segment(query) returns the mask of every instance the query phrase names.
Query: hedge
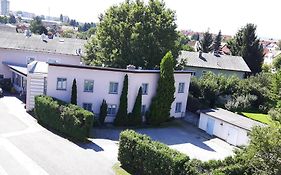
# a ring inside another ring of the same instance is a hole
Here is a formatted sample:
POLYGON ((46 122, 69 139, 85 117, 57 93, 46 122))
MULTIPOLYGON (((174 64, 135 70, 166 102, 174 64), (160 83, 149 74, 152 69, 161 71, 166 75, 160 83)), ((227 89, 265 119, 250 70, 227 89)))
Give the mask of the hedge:
POLYGON ((131 130, 124 130, 120 135, 119 150, 118 155, 118 159, 123 167, 127 170, 134 174, 157 175, 178 175, 185 174, 184 164, 189 161, 189 157, 175 150, 171 149, 167 146, 159 142, 153 141, 147 136, 139 134, 131 130))
POLYGON ((92 126, 93 120, 93 113, 90 112, 78 106, 72 104, 68 104, 62 101, 53 98, 48 96, 41 95, 35 97, 35 114, 38 118, 38 122, 55 130, 66 135, 78 140, 86 140, 89 135, 92 126))

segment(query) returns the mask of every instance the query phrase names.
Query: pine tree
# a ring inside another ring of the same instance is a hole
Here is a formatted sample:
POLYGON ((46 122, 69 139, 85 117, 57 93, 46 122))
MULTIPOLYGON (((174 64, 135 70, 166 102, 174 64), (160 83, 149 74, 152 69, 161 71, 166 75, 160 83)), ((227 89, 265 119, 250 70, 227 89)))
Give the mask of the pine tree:
POLYGON ((127 100, 128 88, 128 75, 126 74, 124 78, 122 92, 120 97, 120 101, 118 111, 115 118, 114 123, 114 125, 119 126, 123 126, 127 124, 127 108, 128 104, 127 100))
POLYGON ((171 106, 175 98, 174 97, 175 89, 174 82, 175 84, 174 75, 174 59, 171 52, 168 52, 163 58, 160 64, 160 77, 158 81, 157 93, 155 97, 152 100, 150 108, 147 117, 147 122, 150 124, 155 125, 159 125, 159 124, 168 120, 170 116, 170 112, 171 106))
POLYGON ((141 125, 142 123, 142 116, 141 112, 142 100, 142 87, 140 87, 138 91, 138 92, 134 105, 132 112, 133 113, 130 113, 128 120, 129 118, 129 121, 130 125, 135 126, 141 125))
POLYGON ((208 52, 212 51, 212 45, 213 41, 212 34, 208 31, 203 34, 203 38, 199 41, 199 50, 205 53, 210 53, 208 52))
POLYGON ((245 61, 251 70, 253 75, 262 71, 263 56, 263 48, 261 44, 260 45, 260 41, 257 37, 256 32, 256 26, 253 24, 247 24, 247 25, 239 30, 231 41, 227 42, 230 49, 232 55, 242 56, 245 61))
POLYGON ((71 100, 71 104, 73 104, 77 105, 77 90, 76 79, 74 79, 72 85, 71 100))
POLYGON ((106 117, 107 115, 107 110, 108 106, 106 100, 103 99, 102 103, 100 107, 99 121, 101 125, 103 125, 106 117))
POLYGON ((214 41, 213 48, 214 53, 217 54, 221 54, 221 47, 222 37, 221 32, 220 30, 214 41))

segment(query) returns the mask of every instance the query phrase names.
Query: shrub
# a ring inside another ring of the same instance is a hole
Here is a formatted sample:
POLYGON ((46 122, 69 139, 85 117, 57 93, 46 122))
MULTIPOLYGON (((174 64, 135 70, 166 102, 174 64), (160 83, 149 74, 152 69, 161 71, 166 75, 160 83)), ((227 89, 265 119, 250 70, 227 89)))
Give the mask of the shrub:
POLYGON ((51 97, 47 96, 40 95, 35 97, 35 113, 37 117, 39 122, 49 127, 75 139, 80 140, 85 140, 89 136, 90 130, 92 126, 93 120, 93 113, 90 112, 78 106, 71 104, 67 104, 51 97))
POLYGON ((107 115, 107 110, 108 106, 107 105, 106 100, 103 100, 100 108, 99 121, 101 125, 103 125, 106 117, 107 115))
POLYGON ((124 168, 130 171, 134 174, 161 175, 176 175, 185 174, 183 169, 185 162, 189 161, 189 157, 179 152, 169 148, 169 147, 161 143, 153 141, 148 137, 144 135, 138 134, 136 132, 129 130, 121 132, 120 137, 118 159, 121 163, 124 168))
POLYGON ((77 90, 76 79, 73 80, 71 95, 71 104, 72 104, 76 105, 77 103, 77 90))
POLYGON ((199 99, 196 98, 191 95, 189 95, 187 101, 187 107, 188 111, 195 112, 201 108, 201 104, 199 100, 199 99))
POLYGON ((231 111, 247 111, 251 110, 253 103, 257 100, 257 96, 248 94, 246 95, 242 95, 234 98, 228 101, 225 105, 226 108, 231 111))
POLYGON ((127 98, 128 90, 128 75, 126 74, 124 78, 122 92, 120 97, 120 101, 118 110, 114 121, 114 125, 119 126, 123 126, 127 124, 127 110, 128 102, 127 98))
POLYGON ((129 125, 133 126, 137 126, 142 124, 142 116, 141 112, 142 98, 142 88, 140 87, 137 95, 135 103, 133 108, 132 113, 131 112, 128 116, 128 121, 129 125))

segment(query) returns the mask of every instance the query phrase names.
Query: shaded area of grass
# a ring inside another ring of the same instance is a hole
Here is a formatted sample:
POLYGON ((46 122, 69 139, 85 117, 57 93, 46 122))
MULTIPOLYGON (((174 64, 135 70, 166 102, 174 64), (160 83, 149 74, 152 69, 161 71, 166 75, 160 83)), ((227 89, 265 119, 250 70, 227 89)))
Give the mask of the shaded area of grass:
POLYGON ((132 175, 129 173, 121 167, 121 165, 119 162, 115 164, 112 168, 115 174, 116 175, 132 175))
POLYGON ((244 116, 252 119, 266 124, 270 124, 271 122, 271 117, 269 115, 260 113, 254 113, 242 112, 242 116, 243 114, 244 116))

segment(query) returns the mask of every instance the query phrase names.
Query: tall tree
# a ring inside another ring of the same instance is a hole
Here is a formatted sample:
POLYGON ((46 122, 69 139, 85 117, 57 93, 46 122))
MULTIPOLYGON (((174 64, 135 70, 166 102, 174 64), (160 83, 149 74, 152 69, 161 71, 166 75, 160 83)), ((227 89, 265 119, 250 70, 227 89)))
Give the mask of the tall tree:
POLYGON ((65 22, 63 20, 63 16, 64 15, 60 14, 60 21, 63 22, 65 22))
POLYGON ((124 68, 129 64, 146 68, 153 68, 158 67, 162 58, 169 50, 173 51, 175 57, 177 56, 180 49, 176 43, 178 37, 178 33, 176 30, 177 26, 175 22, 175 12, 167 9, 163 1, 155 0, 149 0, 148 4, 146 4, 141 0, 131 0, 133 1, 126 0, 126 1, 116 6, 112 6, 104 15, 100 16, 100 22, 97 28, 96 35, 90 40, 86 46, 86 62, 88 63, 93 61, 93 64, 99 65, 104 64, 111 67, 119 67, 124 68))
POLYGON ((213 45, 213 50, 215 54, 221 54, 222 50, 221 52, 221 44, 222 40, 221 29, 218 34, 215 38, 213 45))
POLYGON ((17 22, 15 16, 11 14, 9 16, 9 23, 11 24, 15 24, 17 22))
POLYGON ((31 33, 32 32, 38 34, 43 34, 43 33, 47 35, 48 31, 47 30, 43 25, 42 20, 42 18, 38 16, 37 16, 31 21, 30 26, 31 33))
POLYGON ((263 52, 263 48, 261 44, 260 45, 260 41, 257 37, 256 32, 256 25, 252 24, 247 24, 246 26, 241 28, 236 34, 233 39, 228 42, 228 45, 233 56, 234 55, 242 56, 245 61, 251 70, 253 75, 262 71, 263 56, 264 56, 263 52))
POLYGON ((107 115, 107 110, 108 106, 106 100, 103 99, 102 103, 100 107, 99 121, 101 125, 103 125, 106 117, 107 115))
POLYGON ((71 99, 71 104, 73 104, 77 105, 77 90, 76 79, 74 79, 72 84, 71 99))
POLYGON ((118 110, 114 121, 114 125, 118 126, 122 126, 126 125, 128 120, 127 119, 128 114, 127 113, 128 101, 127 97, 128 93, 128 75, 126 74, 124 78, 122 92, 120 97, 120 101, 118 110))
POLYGON ((133 109, 128 118, 129 120, 129 124, 133 126, 141 125, 142 123, 142 116, 141 112, 142 100, 142 87, 140 87, 138 91, 138 92, 134 105, 133 109))
POLYGON ((168 120, 170 116, 170 112, 171 106, 175 98, 174 97, 175 89, 174 82, 175 84, 174 73, 174 59, 171 52, 168 52, 163 58, 160 64, 160 77, 158 81, 158 83, 157 92, 155 97, 153 97, 149 111, 147 117, 147 122, 150 124, 155 125, 159 125, 159 124, 168 120))
POLYGON ((210 34, 208 30, 207 33, 206 31, 203 35, 203 37, 199 42, 199 50, 205 53, 208 53, 213 50, 212 48, 213 38, 211 32, 210 34))

